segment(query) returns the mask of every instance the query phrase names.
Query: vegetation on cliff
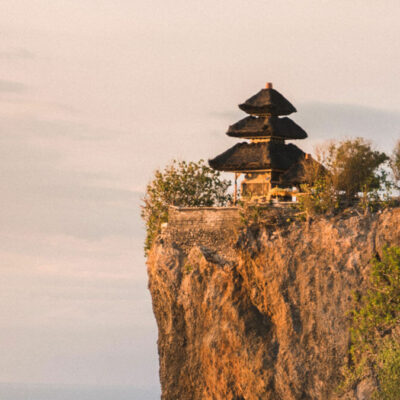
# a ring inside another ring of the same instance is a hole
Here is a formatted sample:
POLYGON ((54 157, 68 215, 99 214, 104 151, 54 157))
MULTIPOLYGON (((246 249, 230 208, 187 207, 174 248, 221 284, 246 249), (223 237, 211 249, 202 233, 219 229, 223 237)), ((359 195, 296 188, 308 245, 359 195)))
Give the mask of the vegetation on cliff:
POLYGON ((390 163, 397 186, 399 189, 400 179, 400 140, 399 140, 396 145, 391 158, 390 163))
MULTIPOLYGON (((362 138, 332 142, 316 150, 317 162, 309 163, 306 159, 303 165, 304 182, 298 204, 294 204, 294 209, 300 210, 300 215, 304 216, 329 215, 336 214, 351 206, 366 211, 397 203, 392 198, 393 189, 400 189, 400 141, 398 141, 391 157, 374 149, 369 141, 362 138), (391 168, 392 174, 388 174, 391 168)), ((163 170, 157 170, 152 181, 148 184, 141 213, 146 225, 145 254, 149 251, 154 239, 160 232, 162 224, 168 221, 168 206, 178 206, 200 207, 205 206, 224 206, 231 202, 232 198, 228 191, 231 182, 221 178, 220 172, 208 167, 203 160, 196 162, 174 161, 163 170)), ((257 216, 260 212, 258 205, 252 207, 240 202, 243 207, 245 216, 250 211, 257 216)), ((244 219, 255 219, 252 217, 244 219)))
POLYGON ((352 205, 357 205, 365 210, 372 209, 381 201, 390 199, 396 181, 400 175, 400 144, 397 145, 397 154, 395 150, 391 160, 385 153, 374 150, 371 143, 362 138, 333 142, 316 150, 318 163, 304 163, 304 183, 301 188, 305 195, 300 197, 300 205, 307 215, 326 214, 336 213, 342 209, 352 205), (389 178, 389 164, 393 169, 394 180, 389 178))
POLYGON ((231 199, 231 195, 226 191, 231 184, 229 180, 222 179, 220 172, 214 170, 207 166, 203 160, 195 162, 178 161, 174 160, 163 170, 157 170, 152 181, 147 186, 142 208, 141 214, 146 224, 145 252, 147 253, 150 249, 154 239, 160 231, 162 223, 168 222, 168 210, 169 206, 186 206, 190 207, 213 206, 225 206, 231 199))
MULTIPOLYGON (((351 295, 355 288, 369 288, 370 260, 385 243, 400 245, 400 209, 393 208, 365 215, 354 215, 350 217, 315 218, 306 223, 297 220, 293 223, 287 222, 290 217, 288 208, 268 207, 274 214, 266 218, 261 212, 248 220, 240 241, 235 240, 236 231, 241 231, 242 223, 239 210, 174 210, 170 213, 168 226, 163 229, 162 240, 156 240, 148 261, 149 285, 159 329, 160 376, 164 400, 200 400, 208 398, 260 400, 265 399, 296 400, 300 399, 349 400, 370 399, 374 386, 368 387, 365 379, 358 379, 354 387, 339 396, 336 389, 342 379, 341 368, 348 357, 350 338, 350 318, 347 312, 355 307, 351 295), (285 219, 282 210, 289 213, 285 219)), ((397 354, 393 342, 391 347, 383 348, 377 362, 382 366, 378 379, 389 386, 396 384, 391 371, 396 368, 397 354)))
POLYGON ((396 400, 400 398, 400 247, 393 247, 383 248, 381 258, 373 258, 369 284, 367 291, 363 296, 355 294, 356 306, 352 312, 351 339, 352 343, 350 348, 351 364, 345 371, 345 386, 348 387, 365 378, 370 378, 376 381, 378 388, 374 394, 373 398, 383 400, 396 400))

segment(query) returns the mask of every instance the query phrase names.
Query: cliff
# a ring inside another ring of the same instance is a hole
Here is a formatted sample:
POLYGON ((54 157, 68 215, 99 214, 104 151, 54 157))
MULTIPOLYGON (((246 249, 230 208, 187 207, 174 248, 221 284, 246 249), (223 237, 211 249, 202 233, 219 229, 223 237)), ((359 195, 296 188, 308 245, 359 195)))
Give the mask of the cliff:
POLYGON ((340 369, 346 361, 349 344, 349 319, 346 313, 352 306, 352 290, 364 288, 369 270, 369 261, 386 243, 400 245, 400 209, 394 209, 377 214, 316 220, 309 223, 297 222, 274 227, 243 228, 238 209, 173 209, 167 225, 151 250, 148 261, 149 288, 153 299, 153 307, 159 330, 160 375, 163 400, 214 399, 280 399, 284 400, 313 399, 369 399, 370 382, 363 382, 351 393, 339 395, 336 390, 340 379, 340 369))

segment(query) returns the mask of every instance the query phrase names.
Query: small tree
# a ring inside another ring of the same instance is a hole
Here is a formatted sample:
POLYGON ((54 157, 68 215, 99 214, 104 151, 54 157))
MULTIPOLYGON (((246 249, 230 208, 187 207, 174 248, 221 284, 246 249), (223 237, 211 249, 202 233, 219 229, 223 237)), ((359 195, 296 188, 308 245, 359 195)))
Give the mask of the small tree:
POLYGON ((304 183, 301 185, 301 189, 304 195, 300 197, 300 207, 306 212, 307 216, 318 214, 324 214, 332 212, 337 206, 337 194, 335 191, 335 187, 332 174, 324 166, 326 163, 327 154, 326 149, 320 147, 315 148, 316 160, 309 157, 304 159, 301 166, 302 170, 302 178, 304 183))
POLYGON ((378 197, 378 191, 386 188, 388 182, 386 173, 382 166, 388 159, 386 154, 373 149, 371 143, 361 138, 346 140, 338 142, 332 142, 324 147, 317 149, 317 163, 304 162, 303 166, 305 183, 301 189, 306 193, 301 201, 303 206, 308 213, 323 214, 338 208, 341 204, 346 206, 350 204, 359 196, 367 209, 371 197, 378 197), (317 167, 318 163, 322 164, 325 168, 317 167))
POLYGON ((400 182, 400 140, 398 140, 394 150, 391 158, 390 163, 393 173, 396 182, 400 182))
POLYGON ((360 192, 367 193, 375 189, 380 189, 382 182, 381 175, 379 169, 384 162, 388 160, 387 154, 372 149, 371 143, 362 138, 355 139, 342 141, 336 144, 331 144, 328 151, 327 166, 333 177, 333 182, 336 190, 341 192, 346 200, 350 202, 356 198, 360 192))
POLYGON ((225 206, 231 199, 231 195, 226 192, 230 185, 230 181, 221 179, 220 172, 214 170, 207 166, 203 160, 196 162, 189 162, 173 160, 163 171, 159 170, 155 172, 153 180, 147 186, 146 192, 143 202, 141 216, 145 220, 147 232, 145 243, 145 250, 146 254, 150 249, 157 234, 160 232, 161 224, 168 221, 168 210, 169 206, 187 206, 191 207, 212 206, 225 206))

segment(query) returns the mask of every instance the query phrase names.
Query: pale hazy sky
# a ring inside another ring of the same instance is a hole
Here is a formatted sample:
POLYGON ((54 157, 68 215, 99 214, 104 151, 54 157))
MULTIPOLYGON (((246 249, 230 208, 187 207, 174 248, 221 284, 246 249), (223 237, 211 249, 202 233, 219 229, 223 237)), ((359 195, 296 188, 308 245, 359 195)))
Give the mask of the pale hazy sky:
POLYGON ((0 5, 0 261, 0 382, 24 382, 127 385, 149 388, 158 386, 156 327, 147 290, 146 272, 142 249, 144 231, 139 216, 140 197, 153 171, 173 158, 192 160, 213 157, 236 142, 224 135, 228 125, 245 116, 236 106, 270 82, 299 109, 293 117, 309 134, 309 139, 297 144, 309 151, 321 139, 363 135, 373 140, 379 148, 389 150, 400 134, 400 4, 398 0, 273 1, 249 0, 1 0, 0 5))

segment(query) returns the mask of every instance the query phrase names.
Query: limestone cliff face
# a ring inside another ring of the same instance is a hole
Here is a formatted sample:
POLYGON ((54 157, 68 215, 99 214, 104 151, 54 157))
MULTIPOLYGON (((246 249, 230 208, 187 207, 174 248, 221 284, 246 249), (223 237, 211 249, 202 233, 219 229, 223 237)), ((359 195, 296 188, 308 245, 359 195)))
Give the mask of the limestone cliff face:
POLYGON ((152 249, 148 262, 149 286, 159 330, 160 375, 163 400, 210 399, 280 399, 284 400, 311 399, 368 399, 370 391, 368 382, 362 382, 353 392, 338 396, 336 390, 340 377, 340 369, 346 361, 349 342, 349 321, 346 313, 352 306, 351 292, 365 286, 369 268, 369 261, 386 243, 400 245, 400 208, 373 215, 317 220, 310 223, 295 223, 275 229, 242 229, 237 209, 173 210, 168 224, 152 249))

